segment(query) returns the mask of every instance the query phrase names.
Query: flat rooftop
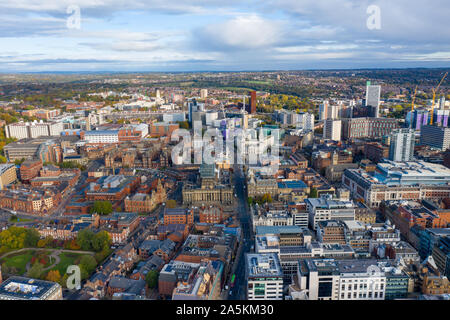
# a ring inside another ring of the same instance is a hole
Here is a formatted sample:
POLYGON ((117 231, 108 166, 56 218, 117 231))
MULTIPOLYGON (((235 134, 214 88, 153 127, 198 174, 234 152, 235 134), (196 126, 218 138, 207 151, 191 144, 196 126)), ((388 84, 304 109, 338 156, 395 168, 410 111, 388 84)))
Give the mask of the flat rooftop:
POLYGON ((280 262, 277 254, 273 253, 265 253, 259 254, 247 253, 246 256, 246 266, 249 278, 256 277, 282 277, 283 275, 280 262))
POLYGON ((45 295, 51 291, 57 290, 61 286, 54 282, 40 280, 23 277, 14 276, 9 278, 4 282, 0 286, 0 300, 2 297, 11 299, 22 300, 39 300, 45 298, 45 295))

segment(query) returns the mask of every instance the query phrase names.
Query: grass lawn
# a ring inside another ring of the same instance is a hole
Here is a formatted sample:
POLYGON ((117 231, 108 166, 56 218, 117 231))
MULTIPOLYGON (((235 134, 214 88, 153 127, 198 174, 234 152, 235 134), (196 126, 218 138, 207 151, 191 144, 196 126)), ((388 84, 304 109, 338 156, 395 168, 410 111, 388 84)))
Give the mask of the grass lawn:
POLYGON ((246 83, 257 84, 270 84, 273 82, 270 80, 265 80, 267 81, 259 80, 250 80, 245 82, 248 82, 246 83))
POLYGON ((8 267, 13 267, 17 269, 17 274, 22 275, 26 272, 26 266, 28 262, 30 262, 34 254, 34 250, 30 250, 16 255, 11 255, 2 259, 0 262, 0 264, 4 264, 8 267))
POLYGON ((231 91, 236 91, 240 92, 245 91, 250 91, 253 89, 242 87, 221 87, 220 89, 231 91))
POLYGON ((83 254, 73 253, 62 252, 59 256, 61 260, 60 259, 60 263, 55 266, 52 270, 57 270, 59 271, 61 276, 62 276, 66 273, 68 265, 72 265, 76 264, 77 260, 83 256, 83 254))

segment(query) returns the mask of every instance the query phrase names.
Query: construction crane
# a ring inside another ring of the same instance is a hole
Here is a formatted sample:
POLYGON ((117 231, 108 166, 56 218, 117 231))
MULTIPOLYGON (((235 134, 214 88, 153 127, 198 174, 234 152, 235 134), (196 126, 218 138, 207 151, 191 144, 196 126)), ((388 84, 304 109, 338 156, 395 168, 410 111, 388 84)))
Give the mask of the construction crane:
POLYGON ((433 123, 434 109, 434 105, 435 101, 436 93, 444 80, 448 74, 448 72, 447 71, 444 75, 436 88, 432 89, 433 93, 432 103, 431 112, 430 121, 430 125, 434 124, 433 123))

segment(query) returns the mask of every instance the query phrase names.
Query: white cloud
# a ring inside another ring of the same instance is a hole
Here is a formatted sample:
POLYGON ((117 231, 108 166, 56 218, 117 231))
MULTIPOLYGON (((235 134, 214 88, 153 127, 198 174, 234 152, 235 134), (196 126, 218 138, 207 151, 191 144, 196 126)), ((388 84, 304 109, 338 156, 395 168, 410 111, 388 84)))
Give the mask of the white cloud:
POLYGON ((219 49, 248 49, 267 48, 279 42, 282 37, 283 30, 282 23, 265 19, 257 15, 243 15, 223 22, 206 26, 196 32, 193 36, 200 36, 199 40, 204 46, 219 49))
POLYGON ((424 54, 407 54, 403 55, 400 59, 402 60, 406 60, 427 61, 450 61, 450 51, 446 52, 436 52, 424 54))

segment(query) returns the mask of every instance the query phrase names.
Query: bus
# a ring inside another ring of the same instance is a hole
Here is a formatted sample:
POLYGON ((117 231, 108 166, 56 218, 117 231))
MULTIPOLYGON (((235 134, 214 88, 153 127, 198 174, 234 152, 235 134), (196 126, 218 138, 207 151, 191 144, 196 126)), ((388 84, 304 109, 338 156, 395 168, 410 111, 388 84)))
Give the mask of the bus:
POLYGON ((233 288, 235 283, 235 274, 233 274, 231 278, 231 280, 230 284, 231 288, 233 288))

